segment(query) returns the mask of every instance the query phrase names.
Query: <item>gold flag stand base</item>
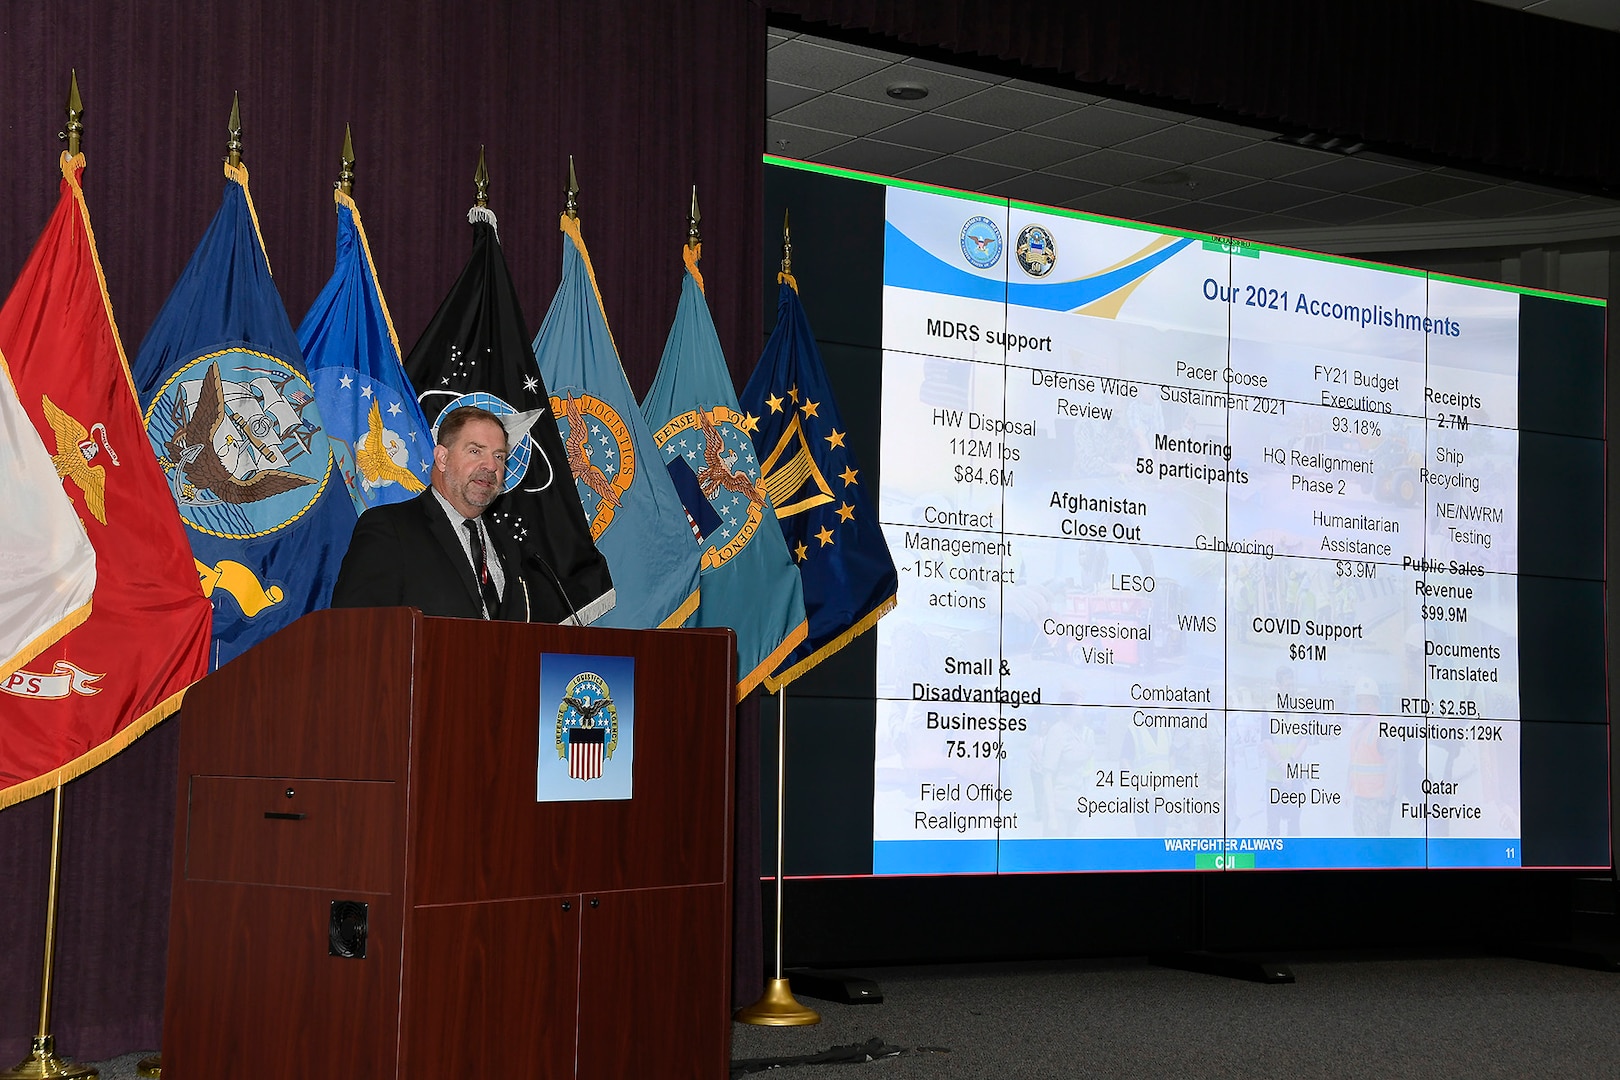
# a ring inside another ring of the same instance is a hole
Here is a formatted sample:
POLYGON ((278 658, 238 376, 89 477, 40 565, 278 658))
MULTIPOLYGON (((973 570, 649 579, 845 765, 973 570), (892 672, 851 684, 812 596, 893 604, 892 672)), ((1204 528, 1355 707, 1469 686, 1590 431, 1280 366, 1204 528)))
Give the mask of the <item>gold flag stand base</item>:
POLYGON ((775 1026, 805 1026, 817 1024, 821 1019, 820 1014, 798 1002, 792 994, 788 978, 769 979, 765 993, 755 1003, 736 1012, 733 1018, 738 1022, 754 1025, 775 1026))
POLYGON ((13 1068, 0 1074, 2 1080, 17 1080, 39 1078, 99 1078, 99 1071, 93 1066, 78 1064, 57 1056, 54 1049, 54 1036, 46 1035, 32 1038, 30 1055, 13 1068))
POLYGON ((144 1080, 158 1080, 162 1074, 162 1063, 161 1054, 154 1054, 140 1060, 137 1064, 136 1075, 144 1080))

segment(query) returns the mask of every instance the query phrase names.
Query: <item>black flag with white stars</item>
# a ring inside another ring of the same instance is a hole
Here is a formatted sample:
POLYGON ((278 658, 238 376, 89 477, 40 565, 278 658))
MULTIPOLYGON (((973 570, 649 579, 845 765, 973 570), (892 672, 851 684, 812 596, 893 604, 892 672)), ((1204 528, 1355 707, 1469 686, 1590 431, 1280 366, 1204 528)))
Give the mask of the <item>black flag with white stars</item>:
POLYGON ((551 404, 530 345, 531 338, 499 244, 491 212, 474 211, 472 257, 404 363, 427 419, 434 426, 445 409, 462 404, 477 405, 499 414, 544 409, 527 438, 511 446, 506 490, 485 514, 487 522, 515 538, 525 556, 524 572, 536 621, 561 622, 573 611, 581 623, 591 622, 613 606, 614 594, 606 560, 594 547, 551 404), (558 579, 554 583, 544 567, 550 567, 558 579))

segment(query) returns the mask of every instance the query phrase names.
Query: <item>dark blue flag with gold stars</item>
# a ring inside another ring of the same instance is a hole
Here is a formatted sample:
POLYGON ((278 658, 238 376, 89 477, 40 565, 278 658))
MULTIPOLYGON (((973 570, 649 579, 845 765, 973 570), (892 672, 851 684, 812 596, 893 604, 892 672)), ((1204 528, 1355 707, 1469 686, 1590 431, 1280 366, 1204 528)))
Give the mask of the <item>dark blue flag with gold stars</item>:
POLYGON ((771 693, 813 667, 871 627, 896 604, 897 573, 855 458, 792 275, 781 274, 777 324, 739 401, 743 413, 760 418, 752 435, 763 479, 791 555, 801 574, 809 629, 808 636, 765 682, 771 693))

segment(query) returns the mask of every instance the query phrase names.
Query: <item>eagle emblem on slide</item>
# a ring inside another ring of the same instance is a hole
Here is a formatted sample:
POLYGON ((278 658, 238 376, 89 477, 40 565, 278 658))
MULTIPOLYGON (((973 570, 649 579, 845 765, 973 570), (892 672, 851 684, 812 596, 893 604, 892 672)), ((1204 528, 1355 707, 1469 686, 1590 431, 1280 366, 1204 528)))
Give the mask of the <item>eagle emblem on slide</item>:
POLYGON ((995 265, 1000 259, 1004 245, 1000 227, 988 217, 980 215, 971 218, 963 225, 960 236, 960 245, 963 256, 969 264, 979 269, 987 269, 995 265))

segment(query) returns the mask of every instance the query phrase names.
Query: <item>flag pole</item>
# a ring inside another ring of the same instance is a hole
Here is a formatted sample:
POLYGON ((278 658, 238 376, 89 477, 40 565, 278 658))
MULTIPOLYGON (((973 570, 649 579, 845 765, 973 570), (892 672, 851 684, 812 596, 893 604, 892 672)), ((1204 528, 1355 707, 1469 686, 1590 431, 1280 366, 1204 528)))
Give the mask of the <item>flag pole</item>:
POLYGON ((346 122, 345 127, 345 134, 340 163, 339 178, 336 186, 345 196, 352 196, 355 176, 354 168, 355 163, 350 124, 346 122))
MULTIPOLYGON (((227 125, 227 167, 241 168, 243 144, 238 91, 233 91, 233 102, 227 125)), ((162 1052, 140 1059, 137 1064, 136 1075, 146 1080, 156 1080, 162 1076, 162 1052)), ((214 647, 214 656, 210 664, 210 670, 218 666, 218 645, 217 640, 214 647)))
MULTIPOLYGON (((739 1022, 755 1025, 782 1026, 805 1026, 820 1023, 820 1014, 799 1002, 794 996, 783 969, 783 916, 786 728, 786 683, 777 690, 778 706, 776 821, 775 913, 774 928, 774 977, 768 981, 765 991, 755 1003, 738 1011, 733 1018, 739 1022)), ((782 273, 791 273, 791 243, 787 216, 784 212, 782 273)), ((689 221, 689 243, 697 243, 696 196, 694 187, 692 211, 689 221)))
POLYGON ((56 1055, 54 1036, 50 1033, 49 1024, 55 940, 55 926, 58 905, 62 807, 62 788, 59 782, 53 789, 54 799, 48 886, 43 971, 38 1033, 32 1040, 29 1055, 13 1068, 0 1074, 3 1078, 99 1078, 99 1071, 92 1066, 78 1064, 56 1055))
MULTIPOLYGON (((0 1074, 5 1079, 47 1077, 74 1078, 99 1078, 99 1071, 91 1066, 77 1064, 56 1054, 54 1037, 50 1032, 50 1012, 54 965, 55 932, 59 890, 62 804, 62 787, 59 779, 53 790, 53 809, 42 980, 38 1032, 32 1040, 28 1056, 13 1068, 0 1074)), ((66 141, 69 157, 78 155, 81 146, 83 106, 76 79, 76 71, 70 71, 70 88, 67 105, 67 124, 58 137, 66 141)))

